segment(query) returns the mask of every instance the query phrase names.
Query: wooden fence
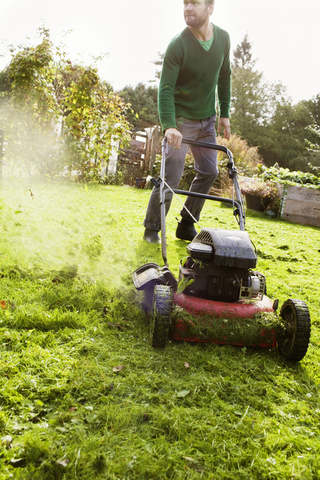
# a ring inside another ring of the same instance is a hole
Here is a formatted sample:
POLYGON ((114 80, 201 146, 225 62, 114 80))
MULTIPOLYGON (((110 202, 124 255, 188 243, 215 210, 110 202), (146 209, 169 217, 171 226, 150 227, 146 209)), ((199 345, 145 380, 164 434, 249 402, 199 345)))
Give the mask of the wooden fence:
POLYGON ((132 138, 129 147, 121 150, 118 159, 118 171, 122 172, 124 176, 124 183, 130 185, 136 185, 137 180, 147 176, 152 171, 152 167, 155 159, 156 153, 160 152, 159 133, 158 126, 148 131, 137 131, 132 134, 132 138))

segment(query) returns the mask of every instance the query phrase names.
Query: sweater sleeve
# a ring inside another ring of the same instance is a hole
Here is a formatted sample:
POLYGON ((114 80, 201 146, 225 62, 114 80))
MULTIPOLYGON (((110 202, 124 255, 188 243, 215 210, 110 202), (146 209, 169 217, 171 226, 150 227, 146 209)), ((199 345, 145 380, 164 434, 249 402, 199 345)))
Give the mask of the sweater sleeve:
POLYGON ((230 53, 230 39, 228 35, 228 40, 225 57, 219 74, 218 85, 218 94, 220 109, 220 117, 229 118, 230 114, 231 90, 231 76, 230 53))
POLYGON ((169 128, 176 128, 174 94, 176 84, 180 69, 180 62, 178 53, 172 42, 168 47, 168 48, 165 54, 161 75, 158 96, 158 101, 159 117, 163 132, 169 128))

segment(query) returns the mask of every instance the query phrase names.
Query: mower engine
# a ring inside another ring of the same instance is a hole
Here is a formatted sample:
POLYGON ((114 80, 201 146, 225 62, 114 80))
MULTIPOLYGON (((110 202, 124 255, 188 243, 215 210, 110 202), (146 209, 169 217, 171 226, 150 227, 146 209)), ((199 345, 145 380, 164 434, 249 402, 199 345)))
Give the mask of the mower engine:
POLYGON ((184 264, 180 266, 179 281, 187 285, 183 292, 188 295, 224 302, 233 302, 252 299, 262 300, 264 294, 266 290, 266 277, 254 270, 257 263, 257 257, 247 231, 220 230, 212 228, 204 228, 187 247, 188 257, 184 264))

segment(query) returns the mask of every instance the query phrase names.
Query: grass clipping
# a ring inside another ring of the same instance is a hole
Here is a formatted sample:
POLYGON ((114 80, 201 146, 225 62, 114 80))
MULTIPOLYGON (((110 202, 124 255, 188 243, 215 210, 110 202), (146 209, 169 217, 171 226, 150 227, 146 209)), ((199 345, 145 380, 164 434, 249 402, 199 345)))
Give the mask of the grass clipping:
POLYGON ((199 341, 217 343, 223 343, 235 345, 262 346, 273 345, 280 336, 284 329, 283 319, 275 313, 271 312, 262 312, 249 318, 243 318, 235 317, 231 318, 215 317, 207 314, 197 317, 189 313, 180 306, 176 306, 172 322, 172 328, 176 328, 180 325, 185 339, 190 339, 197 338, 199 341))

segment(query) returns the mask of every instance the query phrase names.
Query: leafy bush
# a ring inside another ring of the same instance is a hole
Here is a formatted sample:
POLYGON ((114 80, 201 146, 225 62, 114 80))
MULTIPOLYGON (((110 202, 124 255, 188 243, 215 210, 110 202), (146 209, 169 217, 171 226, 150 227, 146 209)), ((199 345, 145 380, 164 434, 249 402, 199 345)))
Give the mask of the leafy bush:
POLYGON ((79 172, 75 177, 79 181, 94 183, 100 182, 99 171, 102 163, 108 163, 111 152, 118 140, 125 144, 129 139, 130 126, 126 118, 127 106, 118 95, 113 92, 109 85, 100 79, 96 66, 73 65, 58 48, 54 48, 47 29, 39 29, 43 40, 35 47, 21 46, 18 51, 12 50, 10 63, 0 74, 0 127, 6 131, 6 166, 11 174, 22 176, 55 176, 65 168, 79 172))
POLYGON ((120 171, 119 170, 116 174, 112 174, 108 173, 103 179, 103 183, 106 185, 115 185, 119 186, 124 184, 124 174, 120 171))
MULTIPOLYGON (((262 163, 262 159, 258 152, 258 147, 250 147, 247 142, 247 141, 234 134, 228 140, 220 136, 217 137, 217 143, 226 147, 232 152, 235 166, 239 175, 252 177, 257 171, 257 166, 262 163)), ((228 162, 226 155, 221 152, 218 152, 218 160, 220 173, 215 185, 221 188, 226 188, 229 186, 230 182, 227 169, 225 168, 228 162)))
MULTIPOLYGON (((231 135, 230 140, 227 140, 220 136, 217 137, 217 144, 225 146, 232 152, 235 165, 239 175, 252 176, 257 172, 258 165, 261 164, 262 159, 258 152, 258 147, 249 147, 246 141, 235 135, 231 135)), ((192 181, 196 174, 194 167, 194 160, 190 149, 186 156, 184 172, 180 181, 179 188, 187 190, 190 186, 192 181)), ((230 183, 226 166, 228 162, 227 156, 222 152, 218 151, 219 176, 214 185, 219 188, 227 188, 230 183)), ((153 175, 156 176, 160 174, 161 155, 157 155, 155 164, 154 165, 153 175)))
POLYGON ((297 185, 295 184, 308 186, 309 188, 320 189, 320 178, 315 175, 311 173, 307 173, 299 171, 291 171, 287 168, 283 168, 276 164, 272 167, 266 167, 260 164, 258 168, 258 175, 266 181, 269 180, 282 184, 297 185))
POLYGON ((242 194, 247 195, 252 195, 257 196, 266 197, 272 200, 279 196, 277 187, 275 183, 271 181, 263 181, 258 178, 254 178, 248 179, 251 181, 246 181, 240 178, 240 187, 242 194))

